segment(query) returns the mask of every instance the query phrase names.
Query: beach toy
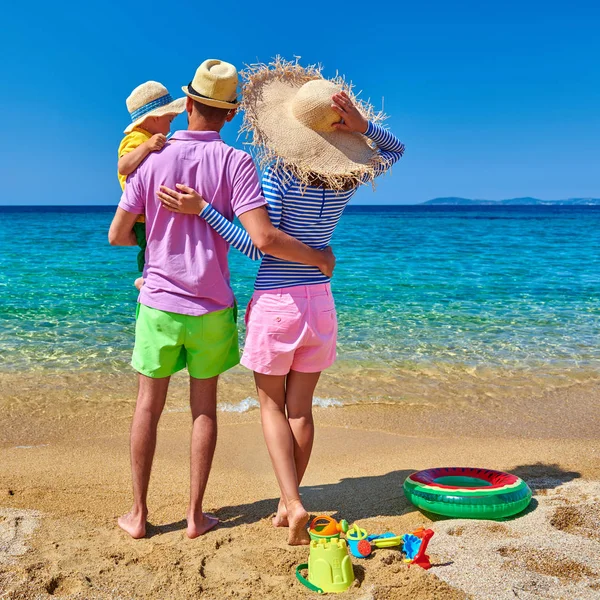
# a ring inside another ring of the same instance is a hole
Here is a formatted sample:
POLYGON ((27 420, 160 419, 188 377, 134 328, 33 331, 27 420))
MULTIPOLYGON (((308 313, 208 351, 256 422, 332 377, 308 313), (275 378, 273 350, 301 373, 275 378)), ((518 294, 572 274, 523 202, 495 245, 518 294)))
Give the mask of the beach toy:
POLYGON ((526 483, 518 477, 504 472, 486 469, 453 467, 424 470, 411 475, 404 481, 404 492, 409 501, 420 509, 432 513, 453 517, 480 519, 500 519, 518 514, 528 506, 531 500, 532 492, 526 483))
POLYGON ((313 540, 340 538, 340 533, 344 533, 348 531, 348 524, 346 520, 342 520, 338 523, 335 519, 325 515, 320 515, 313 519, 309 526, 309 536, 313 540))
POLYGON ((338 593, 347 590, 352 584, 354 580, 354 571, 348 551, 346 540, 336 538, 324 539, 311 540, 309 559, 308 563, 298 565, 296 569, 296 576, 299 581, 310 590, 320 593, 338 593), (308 569, 308 578, 303 577, 301 571, 308 569))
POLYGON ((378 548, 386 548, 395 546, 399 546, 402 542, 401 538, 393 533, 389 532, 382 534, 374 534, 370 535, 356 524, 355 524, 346 532, 346 537, 351 554, 358 558, 365 558, 371 554, 374 546, 378 548))
POLYGON ((346 538, 349 549, 352 555, 358 558, 364 558, 370 555, 372 551, 372 547, 367 539, 368 535, 366 531, 358 526, 357 524, 353 524, 346 534, 346 538))
POLYGON ((420 528, 411 534, 405 534, 402 536, 403 546, 403 550, 406 555, 404 562, 411 564, 416 564, 426 570, 431 567, 429 556, 425 553, 429 542, 434 533, 432 529, 426 529, 420 528))
POLYGON ((369 541, 378 548, 387 548, 391 547, 398 546, 402 543, 401 537, 391 532, 387 532, 387 533, 375 535, 369 535, 367 539, 369 541))

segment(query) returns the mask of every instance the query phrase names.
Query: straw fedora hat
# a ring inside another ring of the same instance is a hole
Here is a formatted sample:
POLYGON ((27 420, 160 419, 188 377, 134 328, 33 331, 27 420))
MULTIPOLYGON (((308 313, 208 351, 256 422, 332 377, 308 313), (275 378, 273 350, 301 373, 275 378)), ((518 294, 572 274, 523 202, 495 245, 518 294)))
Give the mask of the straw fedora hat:
POLYGON ((159 83, 154 81, 149 81, 140 85, 134 89, 126 101, 127 108, 131 116, 132 122, 124 131, 126 134, 131 132, 133 128, 140 124, 149 116, 160 116, 168 114, 179 114, 185 111, 185 98, 173 99, 166 87, 159 83))
POLYGON ((270 65, 254 65, 242 73, 244 82, 242 108, 245 112, 242 130, 252 134, 254 153, 263 166, 274 161, 283 167, 305 185, 310 185, 317 181, 332 189, 344 189, 348 186, 366 183, 374 179, 377 167, 383 164, 384 160, 369 140, 363 134, 338 130, 332 125, 341 121, 341 116, 331 108, 333 94, 343 90, 347 92, 359 110, 369 120, 378 122, 384 118, 382 113, 376 114, 371 105, 356 98, 347 83, 340 77, 330 80, 324 79, 318 66, 302 67, 296 62, 288 62, 277 57, 270 65))
POLYGON ((232 64, 216 59, 207 59, 199 66, 192 81, 186 86, 181 87, 184 93, 194 100, 212 107, 231 109, 237 108, 239 104, 237 98, 238 76, 237 69, 232 64))

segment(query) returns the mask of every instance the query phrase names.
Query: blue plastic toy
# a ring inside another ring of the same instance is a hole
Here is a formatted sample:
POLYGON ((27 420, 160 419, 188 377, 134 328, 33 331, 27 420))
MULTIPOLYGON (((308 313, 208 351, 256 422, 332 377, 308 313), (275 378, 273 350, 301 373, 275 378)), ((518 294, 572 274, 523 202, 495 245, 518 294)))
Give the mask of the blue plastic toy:
POLYGON ((406 555, 404 561, 410 564, 416 564, 424 569, 429 569, 431 566, 429 556, 425 553, 430 540, 434 534, 433 530, 429 529, 420 528, 411 534, 405 534, 402 536, 403 546, 403 551, 406 555))
POLYGON ((346 537, 351 554, 358 558, 365 558, 371 554, 374 546, 378 548, 385 548, 401 545, 401 538, 393 533, 389 532, 382 534, 374 534, 370 535, 363 529, 354 524, 346 533, 346 537))

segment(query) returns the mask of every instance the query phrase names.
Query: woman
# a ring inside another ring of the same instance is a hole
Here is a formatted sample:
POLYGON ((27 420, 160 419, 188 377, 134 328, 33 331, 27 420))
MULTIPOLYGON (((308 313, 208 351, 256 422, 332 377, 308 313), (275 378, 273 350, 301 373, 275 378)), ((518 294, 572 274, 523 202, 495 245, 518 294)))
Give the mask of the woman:
MULTIPOLYGON (((268 164, 262 182, 270 217, 274 225, 308 245, 320 249, 327 247, 345 207, 357 188, 385 171, 403 155, 404 145, 377 123, 383 115, 375 115, 371 106, 356 100, 342 79, 325 80, 318 69, 278 60, 270 65, 259 65, 244 73, 244 130, 253 133, 253 144, 263 165, 268 164)), ((196 190, 178 184, 179 192, 163 187, 158 194, 165 208, 177 212, 198 214, 233 246, 255 260, 262 260, 246 315, 247 335, 241 363, 253 371, 259 398, 263 431, 281 493, 277 514, 273 519, 274 527, 289 527, 288 543, 293 545, 309 544, 307 529, 308 514, 301 502, 299 486, 310 459, 314 436, 312 400, 321 372, 333 364, 336 355, 337 319, 329 279, 316 268, 264 255, 254 246, 245 231, 230 222, 203 200, 196 190)))

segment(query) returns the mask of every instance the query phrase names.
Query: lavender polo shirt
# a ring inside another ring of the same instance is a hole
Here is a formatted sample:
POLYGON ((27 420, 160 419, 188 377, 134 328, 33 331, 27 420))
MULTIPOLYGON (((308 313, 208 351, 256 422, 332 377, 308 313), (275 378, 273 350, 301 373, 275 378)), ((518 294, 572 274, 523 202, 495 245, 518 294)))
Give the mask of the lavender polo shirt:
POLYGON ((225 144, 217 132, 201 131, 177 131, 161 151, 152 153, 127 180, 119 207, 130 213, 145 215, 147 241, 146 262, 143 274, 145 282, 139 296, 139 303, 156 309, 188 315, 201 315, 233 306, 234 296, 230 286, 227 256, 229 245, 199 216, 172 213, 161 206, 156 194, 161 184, 176 190, 175 183, 182 183, 195 189, 220 212, 229 219, 266 204, 252 159, 248 154, 225 144))

